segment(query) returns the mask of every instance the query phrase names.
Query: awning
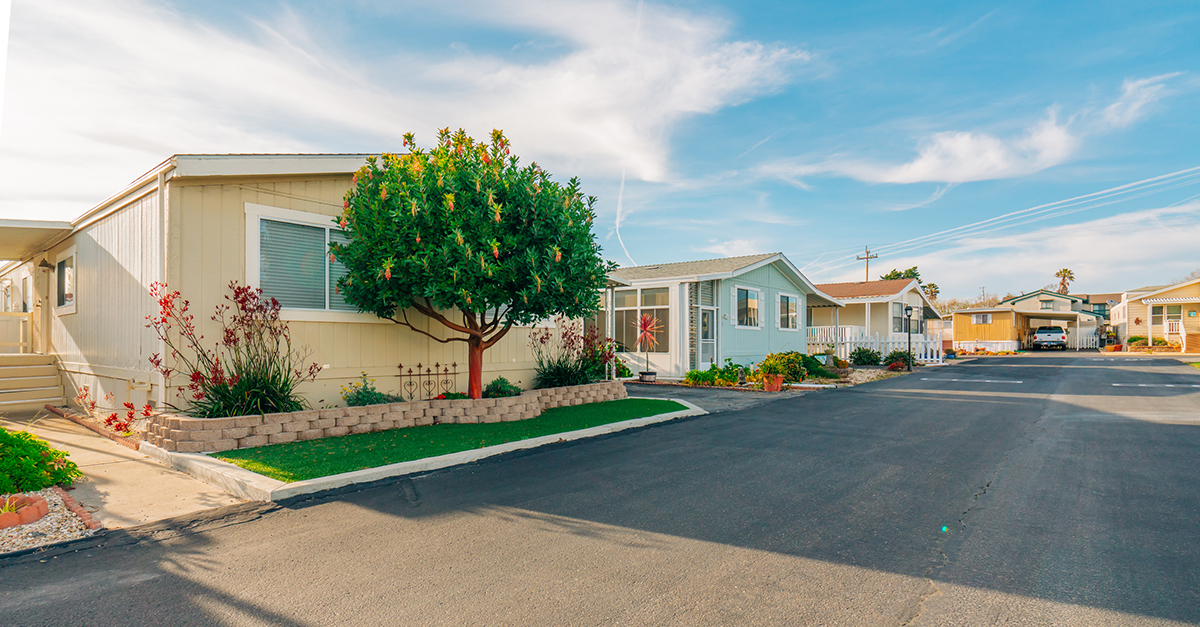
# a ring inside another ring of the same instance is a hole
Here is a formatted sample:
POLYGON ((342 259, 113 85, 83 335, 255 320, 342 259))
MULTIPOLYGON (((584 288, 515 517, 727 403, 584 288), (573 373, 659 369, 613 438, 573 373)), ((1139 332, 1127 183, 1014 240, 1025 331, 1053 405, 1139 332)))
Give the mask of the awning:
POLYGON ((1159 298, 1148 298, 1140 299, 1147 304, 1168 304, 1191 303, 1200 302, 1200 297, 1163 297, 1159 298))
POLYGON ((43 251, 46 244, 56 238, 70 233, 73 227, 70 222, 27 220, 20 220, 0 219, 0 260, 20 260, 43 251))

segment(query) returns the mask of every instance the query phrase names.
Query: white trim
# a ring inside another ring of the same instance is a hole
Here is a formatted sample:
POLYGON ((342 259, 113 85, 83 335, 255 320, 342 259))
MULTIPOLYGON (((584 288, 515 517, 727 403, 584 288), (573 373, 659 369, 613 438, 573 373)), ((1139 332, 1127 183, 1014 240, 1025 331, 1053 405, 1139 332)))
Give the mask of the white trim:
POLYGON ((732 315, 731 320, 735 329, 750 330, 762 330, 764 311, 764 300, 763 296, 764 288, 746 286, 734 284, 731 303, 732 315), (755 291, 758 295, 757 300, 758 304, 757 321, 757 326, 750 326, 740 325, 738 319, 738 290, 755 291))
MULTIPOLYGON (((281 208, 245 202, 245 285, 260 287, 260 252, 259 221, 264 218, 326 229, 326 243, 328 243, 328 229, 337 228, 332 222, 333 217, 327 215, 281 208)), ((291 308, 283 308, 280 312, 280 318, 287 321, 373 323, 392 323, 373 314, 356 312, 291 308)), ((328 307, 328 278, 326 274, 325 289, 326 304, 328 307)))
POLYGON ((77 254, 77 245, 72 245, 58 254, 55 259, 54 268, 55 282, 52 297, 53 310, 57 316, 76 314, 79 296, 78 281, 79 260, 77 254), (72 258, 72 300, 70 305, 59 306, 57 302, 57 295, 62 278, 58 273, 58 264, 68 258, 72 258))
POLYGON ((799 332, 801 328, 800 319, 800 311, 802 300, 799 295, 786 292, 777 292, 775 301, 777 305, 778 313, 775 317, 777 330, 784 332, 799 332), (795 322, 796 326, 792 328, 787 328, 782 326, 781 318, 783 311, 782 305, 780 301, 782 297, 787 297, 795 299, 796 312, 795 313, 796 318, 795 322))

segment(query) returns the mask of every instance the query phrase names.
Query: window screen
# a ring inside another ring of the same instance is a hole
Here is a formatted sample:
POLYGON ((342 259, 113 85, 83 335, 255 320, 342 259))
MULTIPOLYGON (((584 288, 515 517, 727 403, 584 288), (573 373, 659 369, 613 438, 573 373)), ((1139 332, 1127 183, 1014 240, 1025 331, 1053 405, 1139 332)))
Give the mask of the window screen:
POLYGON ((263 219, 260 223, 260 286, 266 296, 276 298, 284 308, 314 309, 326 309, 326 267, 327 261, 324 228, 263 219))

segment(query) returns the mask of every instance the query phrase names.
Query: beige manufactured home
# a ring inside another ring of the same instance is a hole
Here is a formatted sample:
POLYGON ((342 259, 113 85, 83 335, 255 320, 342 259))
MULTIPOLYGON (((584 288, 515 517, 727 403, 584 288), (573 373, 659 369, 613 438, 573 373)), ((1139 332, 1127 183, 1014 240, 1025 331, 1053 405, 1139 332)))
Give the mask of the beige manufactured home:
MULTIPOLYGON (((152 282, 163 281, 186 297, 205 337, 220 336, 209 317, 227 293, 231 280, 261 288, 281 302, 295 342, 312 349, 311 359, 325 367, 315 382, 304 385, 303 393, 315 407, 341 405, 340 387, 367 372, 381 391, 418 393, 449 388, 466 391, 466 353, 462 342, 442 344, 344 303, 334 287, 341 265, 328 261, 327 243, 342 236, 333 219, 342 212, 343 196, 367 155, 175 155, 72 222, 0 221, 0 258, 17 260, 0 268, 0 284, 7 294, 0 317, 0 349, 16 374, 20 368, 50 360, 61 375, 61 386, 46 384, 26 389, 0 382, 0 410, 59 402, 86 384, 97 398, 111 392, 118 403, 176 402, 178 381, 164 381, 148 363, 152 354, 165 352, 144 318, 157 308, 147 289, 152 282), (409 376, 418 364, 459 372, 434 378, 409 376)), ((484 383, 499 375, 529 388, 533 374, 527 329, 516 329, 485 353, 484 383)), ((426 320, 430 333, 445 338, 448 329, 426 320)))

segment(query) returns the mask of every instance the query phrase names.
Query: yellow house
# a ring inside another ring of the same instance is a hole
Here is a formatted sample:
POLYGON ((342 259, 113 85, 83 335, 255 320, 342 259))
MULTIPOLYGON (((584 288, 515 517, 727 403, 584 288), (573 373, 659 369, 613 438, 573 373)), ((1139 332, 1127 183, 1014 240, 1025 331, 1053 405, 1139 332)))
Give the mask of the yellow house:
POLYGON ((1151 342, 1158 337, 1170 343, 1178 343, 1181 351, 1200 352, 1200 278, 1172 285, 1146 286, 1123 293, 1120 302, 1112 309, 1112 322, 1122 343, 1126 345, 1131 337, 1145 337, 1151 342))
MULTIPOLYGON (((201 334, 214 339, 220 335, 210 315, 227 293, 231 281, 258 287, 283 304, 282 317, 288 321, 294 343, 310 348, 312 361, 325 366, 314 383, 305 384, 301 392, 316 407, 342 404, 338 389, 366 372, 383 392, 435 393, 450 388, 465 392, 467 356, 463 342, 442 344, 344 303, 333 288, 341 265, 327 259, 327 244, 341 236, 333 219, 342 212, 343 196, 367 155, 177 155, 170 158, 72 222, 0 221, 0 259, 16 260, 0 267, 0 282, 8 295, 0 316, 0 351, 35 353, 54 358, 67 397, 86 384, 96 398, 112 392, 117 403, 176 403, 179 380, 165 381, 147 361, 152 354, 167 352, 144 320, 157 306, 146 290, 152 282, 163 281, 189 301, 201 334), (442 377, 406 376, 420 364, 423 370, 437 364, 442 377)), ((484 382, 501 375, 526 388, 531 383, 534 365, 528 347, 528 329, 516 329, 485 353, 484 382)), ((64 390, 56 383, 14 393, 15 385, 0 385, 0 410, 62 402, 64 390)), ((450 330, 417 314, 409 318, 441 338, 450 330)))
POLYGON ((1105 321, 1107 315, 1098 311, 1081 295, 1062 294, 1043 289, 1007 298, 991 308, 978 308, 955 312, 953 319, 954 345, 958 349, 972 350, 983 349, 995 351, 1020 349, 1030 346, 1032 333, 1040 326, 1057 326, 1066 330, 1068 347, 1078 349, 1096 348, 1100 345, 1098 332, 1105 321))

